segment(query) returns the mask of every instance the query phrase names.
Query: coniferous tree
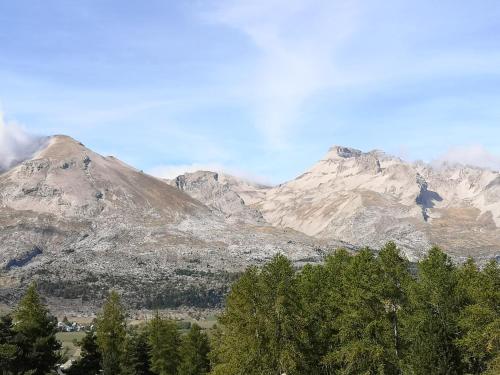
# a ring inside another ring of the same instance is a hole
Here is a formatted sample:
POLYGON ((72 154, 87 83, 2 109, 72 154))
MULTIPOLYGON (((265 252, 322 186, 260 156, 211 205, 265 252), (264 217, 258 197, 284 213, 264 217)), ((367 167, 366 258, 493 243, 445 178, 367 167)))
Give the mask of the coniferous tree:
POLYGON ((276 255, 273 260, 264 266, 261 272, 254 268, 249 268, 234 286, 227 300, 226 309, 221 319, 223 330, 216 357, 218 361, 213 371, 216 374, 279 374, 286 373, 291 375, 301 373, 305 365, 302 347, 306 341, 296 277, 291 262, 285 257, 281 255, 276 255))
POLYGON ((14 337, 15 333, 11 315, 5 315, 0 318, 0 367, 2 375, 13 374, 16 370, 16 363, 18 358, 20 354, 20 348, 16 345, 14 337))
POLYGON ((332 357, 340 368, 340 372, 344 374, 393 374, 398 372, 396 352, 393 343, 393 330, 391 320, 387 313, 387 307, 382 297, 384 292, 384 278, 382 270, 378 261, 369 249, 363 249, 352 258, 342 278, 342 285, 345 294, 341 303, 341 312, 337 321, 337 325, 339 333, 339 349, 333 353, 332 357))
POLYGON ((466 366, 467 373, 474 374, 479 374, 494 366, 495 359, 500 355, 500 269, 497 262, 490 262, 481 272, 473 260, 469 259, 459 270, 458 277, 461 294, 468 304, 461 310, 458 321, 458 325, 463 335, 457 340, 457 344, 461 350, 463 362, 466 366))
POLYGON ((290 261, 281 255, 277 255, 260 272, 254 267, 250 267, 240 279, 234 284, 226 303, 226 308, 220 320, 223 328, 215 350, 215 365, 212 373, 225 375, 238 374, 298 374, 304 371, 305 363, 303 353, 305 338, 304 322, 298 293, 296 276, 290 261))
POLYGON ((305 361, 303 357, 303 347, 305 340, 304 324, 297 286, 297 279, 291 261, 282 255, 277 255, 267 264, 263 268, 260 276, 261 296, 261 315, 264 328, 264 336, 267 344, 263 356, 267 362, 266 366, 269 373, 290 374, 297 374, 304 371, 305 361))
POLYGON ((148 339, 150 351, 151 370, 154 374, 161 375, 175 375, 180 362, 179 350, 181 341, 176 324, 168 319, 163 319, 157 311, 155 316, 148 324, 148 339))
POLYGON ((57 328, 57 319, 49 313, 48 309, 42 303, 35 284, 31 284, 24 295, 14 313, 14 330, 17 334, 15 340, 22 353, 17 359, 16 369, 20 373, 29 373, 35 375, 40 375, 48 373, 54 369, 57 362, 60 358, 59 352, 61 345, 56 338, 57 328))
POLYGON ((352 256, 344 249, 338 249, 334 254, 327 257, 324 266, 326 274, 326 283, 323 287, 326 292, 323 301, 319 300, 317 308, 325 314, 325 329, 322 335, 325 339, 325 352, 322 356, 321 362, 324 374, 333 374, 341 371, 341 364, 338 360, 338 354, 340 347, 340 326, 339 322, 345 303, 347 292, 343 285, 343 279, 352 261, 352 256))
POLYGON ((117 292, 112 291, 105 303, 102 311, 97 320, 97 328, 96 330, 97 342, 102 358, 102 368, 104 375, 118 375, 120 372, 120 368, 126 331, 126 322, 125 311, 121 303, 120 297, 117 292))
POLYGON ((409 264, 407 260, 402 257, 399 250, 394 242, 390 242, 381 249, 378 255, 378 259, 380 264, 382 275, 382 282, 383 284, 381 297, 386 307, 386 311, 392 327, 392 349, 395 355, 398 369, 401 365, 404 344, 400 326, 401 314, 408 301, 407 292, 414 281, 409 271, 409 264))
POLYGON ((126 337, 124 347, 124 353, 122 361, 122 370, 121 375, 154 375, 150 368, 149 357, 149 352, 150 352, 147 333, 145 329, 140 328, 136 328, 129 331, 126 337))
POLYGON ((261 361, 263 356, 265 342, 263 326, 261 322, 261 294, 259 286, 259 273, 257 267, 249 267, 243 274, 232 286, 231 291, 227 297, 225 309, 219 319, 221 325, 216 333, 213 350, 211 354, 213 366, 212 374, 229 375, 238 374, 259 375, 264 374, 264 365, 261 361))
POLYGON ((80 357, 70 368, 67 372, 68 375, 94 375, 99 374, 101 367, 101 363, 102 359, 98 348, 96 335, 94 331, 88 331, 79 344, 81 352, 80 357))
POLYGON ((438 248, 434 246, 429 252, 425 259, 420 262, 418 268, 418 282, 413 284, 409 291, 409 302, 404 312, 404 334, 409 345, 405 354, 405 368, 408 372, 418 375, 458 374, 462 373, 461 357, 456 342, 460 335, 458 324, 459 311, 462 303, 457 284, 457 272, 449 257, 438 248))
POLYGON ((332 327, 331 321, 335 316, 335 304, 331 306, 330 292, 331 292, 327 271, 324 265, 306 265, 299 274, 298 283, 298 289, 301 301, 303 312, 306 342, 303 348, 307 368, 312 372, 318 374, 328 374, 331 369, 326 365, 322 363, 324 357, 332 347, 332 343, 335 339, 336 332, 332 327))
POLYGON ((189 333, 184 337, 183 337, 180 356, 181 360, 178 370, 178 375, 206 375, 209 371, 210 365, 208 357, 210 350, 209 341, 208 337, 197 324, 193 324, 190 329, 189 333))

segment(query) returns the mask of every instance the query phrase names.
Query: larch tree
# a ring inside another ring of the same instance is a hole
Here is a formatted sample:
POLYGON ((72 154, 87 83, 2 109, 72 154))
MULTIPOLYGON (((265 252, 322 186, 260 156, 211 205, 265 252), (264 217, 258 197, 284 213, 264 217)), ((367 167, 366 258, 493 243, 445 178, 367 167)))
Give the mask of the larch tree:
POLYGON ((170 320, 162 318, 158 312, 156 312, 155 316, 148 324, 148 340, 150 353, 151 369, 154 374, 161 375, 176 375, 180 360, 180 355, 179 353, 181 340, 175 323, 170 320))
POLYGON ((460 330, 458 324, 458 318, 462 303, 461 297, 458 286, 457 271, 450 258, 437 247, 433 247, 425 258, 418 264, 418 279, 409 291, 409 302, 403 313, 404 333, 409 344, 405 356, 405 371, 418 375, 460 374, 463 370, 460 352, 456 344, 460 336, 460 330))
POLYGON ((183 337, 180 356, 181 360, 178 370, 178 375, 204 375, 208 373, 210 369, 210 364, 208 356, 210 349, 209 340, 207 334, 203 332, 199 325, 193 323, 188 333, 188 334, 183 337))
POLYGON ((96 330, 97 342, 102 358, 102 368, 104 375, 116 375, 120 374, 120 366, 126 333, 126 317, 125 310, 121 302, 120 297, 116 291, 112 291, 109 295, 97 320, 96 330))
POLYGON ((67 372, 68 375, 95 375, 99 374, 101 367, 101 363, 102 359, 97 343, 96 335, 94 331, 88 331, 82 339, 79 344, 81 353, 79 358, 70 368, 67 372))
POLYGON ((25 294, 19 303, 13 315, 14 319, 14 331, 18 334, 16 340, 22 352, 21 356, 17 362, 17 368, 20 373, 29 373, 35 375, 42 375, 52 371, 60 358, 59 350, 61 349, 61 343, 56 339, 57 327, 57 319, 51 315, 47 307, 43 304, 37 291, 36 285, 33 283, 28 288, 25 294))

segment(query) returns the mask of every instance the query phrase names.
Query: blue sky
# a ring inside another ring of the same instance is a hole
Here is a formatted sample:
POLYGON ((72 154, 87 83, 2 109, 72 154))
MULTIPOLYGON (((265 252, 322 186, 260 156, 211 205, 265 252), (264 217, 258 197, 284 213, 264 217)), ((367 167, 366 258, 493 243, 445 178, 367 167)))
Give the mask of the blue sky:
POLYGON ((354 1, 274 0, 232 1, 105 0, 59 1, 0 1, 0 104, 8 126, 16 122, 32 133, 47 135, 61 133, 71 135, 101 154, 112 154, 143 170, 169 177, 185 169, 220 169, 274 183, 294 178, 324 155, 331 145, 339 144, 367 150, 381 149, 409 160, 449 160, 500 168, 500 1, 473 1, 354 1))

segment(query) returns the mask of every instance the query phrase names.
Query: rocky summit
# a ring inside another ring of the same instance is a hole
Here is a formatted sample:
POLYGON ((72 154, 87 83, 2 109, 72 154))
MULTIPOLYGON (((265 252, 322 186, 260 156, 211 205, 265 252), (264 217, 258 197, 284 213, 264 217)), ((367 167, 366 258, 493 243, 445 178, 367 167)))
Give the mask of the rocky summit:
POLYGON ((182 305, 207 307, 218 306, 231 280, 247 266, 264 262, 279 252, 285 253, 298 264, 320 260, 328 246, 339 246, 336 242, 329 244, 292 229, 276 228, 266 223, 258 211, 247 208, 236 198, 240 193, 209 187, 214 197, 223 195, 236 214, 230 215, 215 205, 206 204, 164 181, 137 170, 112 157, 104 157, 88 149, 70 137, 54 135, 43 149, 30 158, 0 174, 0 302, 11 303, 28 283, 34 280, 51 300, 51 304, 65 310, 92 310, 93 305, 98 304, 111 288, 119 290, 131 307, 176 307, 182 305))
POLYGON ((458 261, 471 256, 481 261, 500 256, 500 173, 488 170, 458 165, 431 166, 423 163, 409 163, 379 151, 365 152, 345 147, 332 147, 322 160, 296 179, 271 188, 222 173, 206 171, 184 174, 172 180, 162 180, 139 171, 112 157, 101 156, 70 137, 54 136, 32 157, 2 172, 0 178, 0 302, 12 303, 29 281, 35 280, 52 303, 63 309, 86 310, 99 303, 110 287, 121 291, 130 306, 140 308, 191 306, 210 307, 219 305, 231 280, 247 266, 265 262, 278 252, 286 254, 297 265, 321 261, 327 253, 338 247, 357 248, 367 246, 377 248, 392 239, 400 246, 410 260, 418 260, 434 244, 440 246, 458 261))

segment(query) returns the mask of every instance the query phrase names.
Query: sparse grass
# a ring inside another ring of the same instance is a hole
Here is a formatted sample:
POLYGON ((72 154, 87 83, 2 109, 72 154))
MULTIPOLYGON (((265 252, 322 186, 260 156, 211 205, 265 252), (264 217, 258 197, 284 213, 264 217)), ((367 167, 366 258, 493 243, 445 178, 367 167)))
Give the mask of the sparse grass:
POLYGON ((57 339, 61 342, 62 346, 62 351, 67 359, 74 358, 79 356, 79 347, 75 344, 85 336, 85 332, 58 332, 56 335, 57 339))
POLYGON ((205 319, 192 321, 192 323, 195 323, 199 325, 202 329, 206 330, 210 330, 214 327, 217 322, 217 317, 214 315, 210 315, 205 319))

